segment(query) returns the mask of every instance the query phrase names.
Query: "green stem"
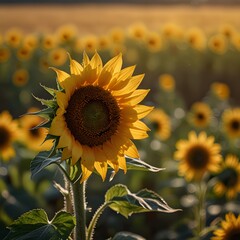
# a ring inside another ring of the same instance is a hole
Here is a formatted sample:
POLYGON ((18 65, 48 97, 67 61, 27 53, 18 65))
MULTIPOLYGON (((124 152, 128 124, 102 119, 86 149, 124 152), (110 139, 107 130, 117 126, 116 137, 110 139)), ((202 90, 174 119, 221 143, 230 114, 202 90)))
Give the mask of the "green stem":
POLYGON ((98 220, 100 216, 105 209, 106 208, 108 207, 109 203, 110 202, 106 203, 105 203, 99 207, 97 211, 95 212, 94 216, 93 216, 88 228, 88 233, 87 240, 92 240, 93 238, 94 230, 96 226, 98 220))
POLYGON ((74 236, 74 240, 86 240, 86 212, 85 193, 85 182, 81 183, 80 184, 80 179, 74 183, 72 183, 73 201, 74 211, 76 219, 76 224, 74 236))

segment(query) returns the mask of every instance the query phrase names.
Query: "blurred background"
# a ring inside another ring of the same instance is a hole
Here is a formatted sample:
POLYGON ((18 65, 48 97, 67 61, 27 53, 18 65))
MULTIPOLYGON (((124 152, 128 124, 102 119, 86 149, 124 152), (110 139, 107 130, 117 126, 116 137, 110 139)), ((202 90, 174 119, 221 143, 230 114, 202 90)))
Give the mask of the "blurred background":
MULTIPOLYGON (((171 207, 184 209, 182 212, 167 214, 152 213, 133 215, 128 220, 110 210, 106 211, 100 219, 96 231, 95 239, 107 239, 119 231, 129 231, 142 235, 145 239, 159 240, 176 239, 183 240, 192 238, 195 225, 193 209, 197 202, 195 185, 178 174, 178 162, 174 160, 175 145, 178 140, 187 138, 188 133, 192 130, 198 133, 202 131, 214 136, 217 143, 221 144, 223 158, 230 153, 240 157, 239 146, 239 128, 235 129, 237 133, 233 136, 224 130, 223 113, 232 108, 240 108, 240 0, 156 0, 90 1, 64 0, 40 1, 0 0, 0 130, 4 128, 10 131, 3 122, 9 121, 9 126, 17 133, 18 137, 12 138, 11 145, 5 135, 0 131, 0 172, 0 240, 8 233, 6 226, 26 211, 35 208, 43 208, 48 212, 50 220, 63 206, 63 198, 53 185, 54 181, 63 185, 61 173, 52 165, 37 175, 34 179, 30 178, 30 162, 39 151, 46 132, 31 129, 43 120, 30 116, 22 121, 20 116, 32 109, 39 110, 43 107, 32 97, 51 98, 41 86, 56 87, 55 74, 49 67, 53 66, 69 72, 69 64, 67 52, 76 60, 81 62, 83 50, 92 56, 97 49, 104 62, 120 52, 123 52, 124 66, 136 65, 135 74, 146 73, 141 87, 151 89, 144 103, 160 110, 155 118, 145 120, 151 130, 149 139, 142 141, 136 141, 142 160, 154 166, 167 168, 159 173, 136 172, 120 173, 110 182, 102 182, 99 176, 92 176, 88 183, 88 205, 95 211, 104 200, 104 194, 108 188, 116 183, 126 184, 133 193, 143 188, 152 189, 164 198, 171 207), (195 107, 197 102, 204 103, 208 107, 195 107), (193 120, 200 111, 201 119, 193 120), (8 150, 4 142, 4 138, 8 144, 8 150), (201 123, 202 115, 205 122, 201 123)), ((211 187, 206 197, 207 226, 230 210, 239 214, 239 188, 235 189, 237 195, 229 199, 224 195, 218 196, 211 187)), ((237 112, 232 119, 240 124, 240 116, 237 112)), ((210 239, 213 232, 209 231, 202 239, 210 239)))

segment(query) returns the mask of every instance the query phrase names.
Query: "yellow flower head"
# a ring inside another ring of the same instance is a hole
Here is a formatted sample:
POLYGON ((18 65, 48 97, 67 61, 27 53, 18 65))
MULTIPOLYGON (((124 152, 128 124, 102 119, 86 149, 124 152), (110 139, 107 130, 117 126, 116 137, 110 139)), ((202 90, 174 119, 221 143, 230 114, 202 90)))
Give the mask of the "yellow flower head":
POLYGON ((218 82, 214 82, 216 83, 211 84, 211 90, 215 96, 217 96, 220 100, 224 100, 228 99, 230 94, 230 90, 227 84, 222 83, 218 82))
POLYGON ((124 42, 125 38, 125 31, 124 33, 123 29, 119 28, 114 28, 110 31, 109 35, 110 33, 110 38, 112 42, 116 44, 120 44, 124 42))
POLYGON ((240 215, 239 215, 236 217, 233 213, 229 213, 227 214, 226 214, 225 218, 226 219, 221 221, 221 227, 214 231, 213 234, 215 236, 211 237, 211 240, 235 240, 240 239, 240 215))
POLYGON ((148 48, 151 52, 156 52, 160 50, 161 50, 163 42, 162 44, 162 40, 161 37, 158 33, 154 32, 150 32, 146 34, 145 41, 148 48))
POLYGON ((25 61, 29 60, 32 56, 32 49, 29 47, 25 45, 25 46, 20 47, 17 52, 17 56, 20 61, 25 61))
POLYGON ((137 40, 141 40, 142 42, 145 38, 147 34, 147 30, 145 25, 142 23, 137 23, 129 27, 128 32, 129 30, 129 36, 134 39, 137 40))
POLYGON ((201 29, 197 28, 190 28, 186 33, 185 38, 187 43, 193 48, 197 50, 201 51, 205 49, 206 42, 206 38, 204 33, 201 29))
POLYGON ((7 161, 11 159, 11 158, 15 156, 15 151, 13 145, 13 144, 18 138, 19 131, 17 122, 14 120, 13 120, 11 115, 6 111, 5 111, 1 113, 0 114, 0 159, 7 161))
POLYGON ((66 51, 62 48, 58 48, 51 50, 48 55, 48 60, 49 64, 56 66, 61 66, 65 63, 67 59, 67 55, 66 51))
POLYGON ((173 76, 169 74, 163 74, 159 76, 159 82, 160 88, 164 90, 165 91, 170 92, 174 90, 175 88, 175 80, 173 76))
POLYGON ((174 23, 169 22, 165 24, 164 24, 161 30, 161 33, 164 38, 170 40, 178 40, 182 38, 183 32, 180 26, 179 26, 174 23))
POLYGON ((231 39, 234 35, 236 32, 236 30, 234 26, 229 24, 224 24, 220 26, 219 29, 219 33, 220 33, 226 37, 226 38, 231 39))
POLYGON ((214 187, 214 191, 217 195, 221 196, 225 194, 228 199, 232 199, 235 198, 240 191, 240 165, 239 161, 237 157, 233 155, 227 155, 225 159, 225 161, 223 161, 221 165, 221 169, 218 176, 218 181, 214 187))
POLYGON ((5 40, 8 45, 14 48, 17 48, 20 44, 22 40, 23 36, 23 34, 21 30, 16 28, 11 28, 13 29, 10 29, 6 32, 5 36, 5 40))
POLYGON ((0 63, 5 62, 9 59, 10 55, 10 53, 9 48, 2 46, 0 46, 0 63))
POLYGON ((52 34, 46 34, 42 37, 41 44, 43 49, 45 50, 49 50, 57 47, 58 45, 58 40, 56 36, 52 34))
POLYGON ((218 34, 213 36, 209 39, 208 44, 208 45, 210 49, 211 50, 216 53, 220 54, 224 54, 226 52, 227 48, 227 42, 225 36, 221 34, 218 34))
POLYGON ((175 158, 180 161, 179 168, 179 175, 184 176, 188 180, 196 180, 198 181, 202 179, 203 175, 207 172, 215 172, 219 171, 219 165, 221 158, 220 152, 221 148, 219 144, 214 143, 214 136, 207 136, 205 132, 202 132, 198 135, 193 131, 188 134, 188 140, 179 140, 176 144, 177 151, 175 153, 175 158))
POLYGON ((212 115, 212 111, 208 104, 201 102, 195 102, 191 107, 190 112, 189 119, 192 124, 197 127, 202 128, 209 126, 209 125, 211 121, 212 115))
POLYGON ((82 38, 82 46, 85 51, 89 53, 94 53, 97 49, 97 37, 94 35, 89 35, 82 38))
POLYGON ((14 83, 14 85, 18 86, 22 86, 26 85, 29 79, 29 74, 27 70, 22 68, 17 70, 13 73, 12 79, 13 83, 14 83))
POLYGON ((71 163, 75 164, 80 161, 82 172, 82 181, 86 180, 92 173, 95 169, 101 176, 104 181, 108 165, 113 168, 116 173, 120 169, 127 171, 125 155, 135 158, 139 158, 138 150, 130 139, 142 139, 148 137, 147 132, 149 129, 144 123, 139 120, 147 115, 153 108, 139 104, 145 97, 150 90, 136 90, 143 78, 143 75, 132 76, 134 71, 135 67, 129 67, 122 69, 122 55, 120 54, 113 58, 104 65, 99 55, 95 53, 91 60, 84 52, 82 65, 74 60, 70 59, 70 74, 54 68, 57 74, 57 79, 62 89, 56 92, 56 99, 58 106, 55 117, 52 121, 48 134, 59 137, 57 148, 62 149, 62 160, 71 159, 71 163))
POLYGON ((31 49, 33 49, 37 48, 38 44, 38 38, 37 36, 33 34, 28 34, 30 35, 25 36, 23 40, 23 46, 25 46, 31 49))
POLYGON ((240 108, 235 108, 233 109, 226 109, 223 113, 222 117, 223 129, 229 138, 234 138, 232 139, 239 138, 240 136, 240 108))
POLYGON ((171 124, 169 116, 162 110, 160 109, 155 109, 148 115, 147 119, 148 118, 152 124, 156 134, 156 136, 162 140, 165 140, 169 138, 171 133, 171 124))
POLYGON ((238 33, 234 34, 235 35, 231 38, 231 42, 234 47, 239 51, 240 51, 240 33, 238 33))
POLYGON ((77 30, 75 26, 73 25, 64 25, 60 27, 57 30, 57 34, 56 34, 59 41, 59 43, 63 44, 66 43, 70 43, 68 42, 73 41, 77 34, 77 30))
POLYGON ((97 42, 99 43, 97 43, 99 51, 100 50, 105 50, 109 48, 111 44, 110 38, 108 36, 102 35, 98 37, 97 42))
MULTIPOLYGON (((30 115, 26 115, 22 117, 21 117, 20 121, 21 131, 21 139, 20 139, 23 144, 26 145, 28 149, 35 151, 44 151, 49 150, 53 146, 52 145, 51 141, 48 141, 44 142, 45 139, 48 133, 46 129, 42 128, 36 128, 36 126, 37 126, 44 121, 41 117, 37 116, 30 115)), ((31 108, 27 111, 30 112, 36 112, 39 110, 36 108, 31 108)))

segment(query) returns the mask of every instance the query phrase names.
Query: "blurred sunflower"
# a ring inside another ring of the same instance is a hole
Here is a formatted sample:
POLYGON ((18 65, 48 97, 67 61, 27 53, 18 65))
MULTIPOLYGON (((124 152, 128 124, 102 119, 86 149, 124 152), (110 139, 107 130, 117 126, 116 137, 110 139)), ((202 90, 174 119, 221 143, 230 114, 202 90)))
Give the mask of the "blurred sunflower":
POLYGON ((97 47, 97 37, 94 35, 89 35, 82 38, 82 46, 84 50, 88 53, 94 53, 97 49, 98 45, 97 47))
POLYGON ((54 66, 61 66, 66 62, 67 58, 67 54, 64 48, 59 48, 61 47, 53 49, 49 52, 48 56, 48 60, 49 64, 53 65, 54 66))
POLYGON ((155 32, 151 32, 147 33, 147 34, 145 38, 145 41, 148 48, 151 52, 156 52, 160 50, 161 50, 162 46, 162 40, 159 34, 155 32))
POLYGON ((214 187, 214 191, 217 195, 221 196, 225 194, 228 199, 232 199, 235 198, 240 191, 240 165, 239 161, 237 157, 233 155, 227 155, 225 161, 222 162, 221 169, 219 173, 218 174, 218 181, 215 185, 214 187))
POLYGON ((229 138, 239 138, 240 136, 240 108, 235 108, 233 109, 227 109, 223 112, 222 117, 223 129, 229 138))
POLYGON ((57 30, 57 31, 56 35, 59 43, 62 44, 68 43, 72 41, 76 38, 77 34, 77 30, 75 26, 73 25, 64 25, 60 27, 57 30))
POLYGON ((43 36, 41 40, 41 45, 44 50, 49 50, 57 47, 58 45, 58 40, 56 36, 52 34, 47 34, 43 35, 43 36))
POLYGON ((169 138, 171 133, 171 124, 169 116, 162 110, 161 109, 157 109, 155 108, 147 117, 150 121, 156 136, 162 140, 165 140, 169 138))
POLYGON ((17 58, 21 61, 25 61, 29 60, 32 56, 32 52, 33 52, 31 48, 26 46, 25 44, 25 46, 21 46, 17 51, 17 58))
POLYGON ((102 35, 98 37, 97 41, 97 45, 99 50, 104 50, 108 49, 111 45, 111 42, 109 37, 105 35, 102 35))
POLYGON ((207 104, 203 102, 195 102, 191 107, 189 114, 189 119, 190 123, 192 123, 195 127, 202 128, 208 127, 211 121, 212 115, 212 111, 208 104, 207 104))
POLYGON ((19 130, 18 125, 16 121, 12 119, 12 116, 6 111, 2 111, 4 112, 0 113, 0 159, 7 161, 11 159, 11 158, 15 156, 15 151, 14 149, 13 144, 18 138, 19 130))
POLYGON ((210 38, 208 42, 209 49, 214 52, 220 54, 224 54, 226 52, 227 48, 227 42, 225 37, 223 37, 225 36, 221 34, 217 34, 211 37, 210 38))
MULTIPOLYGON (((38 116, 28 115, 24 115, 24 116, 20 118, 21 134, 21 142, 29 149, 35 151, 42 151, 49 150, 52 146, 51 141, 48 141, 44 142, 45 139, 47 135, 47 130, 42 128, 36 128, 39 124, 43 122, 42 118, 38 116)), ((31 108, 27 111, 30 112, 36 112, 40 110, 36 108, 31 108)))
POLYGON ((125 31, 124 33, 123 29, 119 28, 114 28, 112 29, 111 29, 110 33, 109 33, 111 41, 115 44, 120 44, 124 42, 125 38, 125 31))
POLYGON ((20 87, 26 85, 29 79, 29 74, 27 70, 22 68, 17 70, 13 73, 12 80, 15 86, 19 86, 20 87))
POLYGON ((21 30, 17 28, 11 28, 13 29, 9 29, 5 34, 5 42, 10 46, 14 48, 20 47, 19 46, 21 43, 23 36, 23 34, 21 30))
POLYGON ((180 26, 179 26, 174 23, 169 22, 165 24, 164 24, 161 30, 161 34, 163 37, 164 38, 168 40, 180 40, 182 38, 183 32, 180 26))
POLYGON ((32 50, 38 47, 39 42, 37 41, 39 41, 37 36, 33 34, 29 34, 25 36, 23 40, 23 46, 27 46, 26 47, 31 49, 32 50))
POLYGON ((213 94, 221 100, 226 100, 228 99, 230 94, 230 90, 227 84, 222 83, 218 82, 215 82, 211 84, 210 88, 213 94))
POLYGON ((146 132, 150 130, 144 123, 139 120, 147 115, 153 108, 138 104, 147 94, 150 90, 136 90, 142 80, 144 75, 132 76, 135 68, 134 66, 122 69, 122 55, 120 54, 109 61, 103 66, 102 61, 99 55, 95 53, 91 60, 85 53, 82 65, 74 60, 70 60, 70 68, 71 74, 55 69, 58 81, 63 91, 56 91, 56 99, 58 106, 55 117, 52 121, 48 134, 59 137, 57 148, 62 149, 62 159, 65 160, 71 158, 71 163, 74 164, 79 160, 82 168, 82 181, 86 180, 92 173, 95 169, 101 176, 104 181, 107 171, 107 165, 113 168, 116 172, 120 169, 127 171, 125 155, 136 158, 140 157, 134 143, 129 139, 142 139, 148 137, 146 132))
POLYGON ((206 37, 204 33, 201 29, 197 28, 190 28, 190 29, 186 31, 185 35, 185 39, 188 44, 193 48, 197 50, 201 51, 205 49, 206 41, 206 37))
POLYGON ((219 33, 225 36, 226 38, 231 39, 234 35, 236 32, 236 30, 234 26, 229 24, 225 24, 227 23, 224 24, 219 27, 219 33))
POLYGON ((232 45, 239 51, 240 51, 240 33, 236 33, 236 35, 235 33, 231 40, 232 45))
POLYGON ((159 77, 159 84, 160 88, 167 92, 170 92, 174 90, 175 88, 175 80, 173 76, 169 74, 161 74, 159 77))
POLYGON ((221 223, 221 227, 214 231, 213 234, 215 236, 211 237, 211 240, 236 240, 240 239, 240 216, 239 214, 237 218, 233 213, 229 213, 225 215, 225 220, 222 220, 221 223))
POLYGON ((175 152, 174 156, 176 160, 180 160, 179 169, 179 173, 181 176, 185 176, 186 180, 190 181, 193 180, 199 181, 203 176, 206 172, 215 172, 219 171, 219 165, 221 158, 220 152, 221 148, 219 144, 214 143, 214 137, 212 136, 208 137, 205 132, 201 132, 198 136, 195 132, 191 131, 188 136, 188 140, 179 140, 176 144, 177 151, 175 152))
POLYGON ((9 48, 2 46, 0 46, 0 63, 8 61, 8 60, 10 57, 10 53, 9 48))
POLYGON ((129 35, 129 37, 135 39, 135 40, 144 41, 147 35, 147 31, 146 26, 142 23, 137 23, 133 24, 133 25, 129 27, 128 31, 129 35))

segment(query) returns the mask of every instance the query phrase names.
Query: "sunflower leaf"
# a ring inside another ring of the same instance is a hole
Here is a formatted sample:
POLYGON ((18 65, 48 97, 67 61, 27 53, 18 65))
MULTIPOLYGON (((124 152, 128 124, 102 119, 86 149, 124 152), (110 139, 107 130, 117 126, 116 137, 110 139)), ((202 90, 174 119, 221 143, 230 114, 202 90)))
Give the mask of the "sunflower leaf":
POLYGON ((111 240, 144 240, 146 239, 141 236, 130 232, 123 231, 125 232, 120 232, 113 236, 115 237, 111 238, 111 240))
POLYGON ((3 240, 22 240, 29 239, 42 240, 40 239, 49 240, 54 240, 67 239, 75 225, 75 218, 70 214, 66 212, 61 211, 56 214, 52 221, 49 221, 47 215, 45 211, 41 209, 35 209, 25 213, 16 220, 9 226, 10 230, 9 234, 3 240))
POLYGON ((26 115, 35 115, 48 119, 52 119, 54 117, 55 111, 53 108, 47 107, 49 108, 46 108, 36 112, 29 112, 23 115, 23 116, 26 115))
POLYGON ((127 156, 126 159, 127 169, 130 170, 139 170, 143 171, 158 172, 166 169, 164 168, 158 168, 150 165, 139 159, 131 158, 127 156))
POLYGON ((170 213, 175 212, 180 210, 178 209, 174 209, 169 206, 158 194, 150 190, 146 189, 141 190, 137 193, 131 193, 125 185, 118 184, 114 186, 108 190, 105 196, 105 202, 109 203, 109 207, 113 210, 121 214, 127 218, 134 213, 149 212, 161 212, 170 213))
POLYGON ((31 165, 30 167, 32 175, 32 178, 43 169, 51 164, 55 163, 61 159, 61 153, 59 152, 57 153, 53 156, 51 156, 52 152, 52 148, 50 151, 45 151, 41 152, 31 161, 31 165))
POLYGON ((56 89, 50 88, 45 86, 41 84, 39 85, 46 90, 50 95, 55 96, 56 89))

